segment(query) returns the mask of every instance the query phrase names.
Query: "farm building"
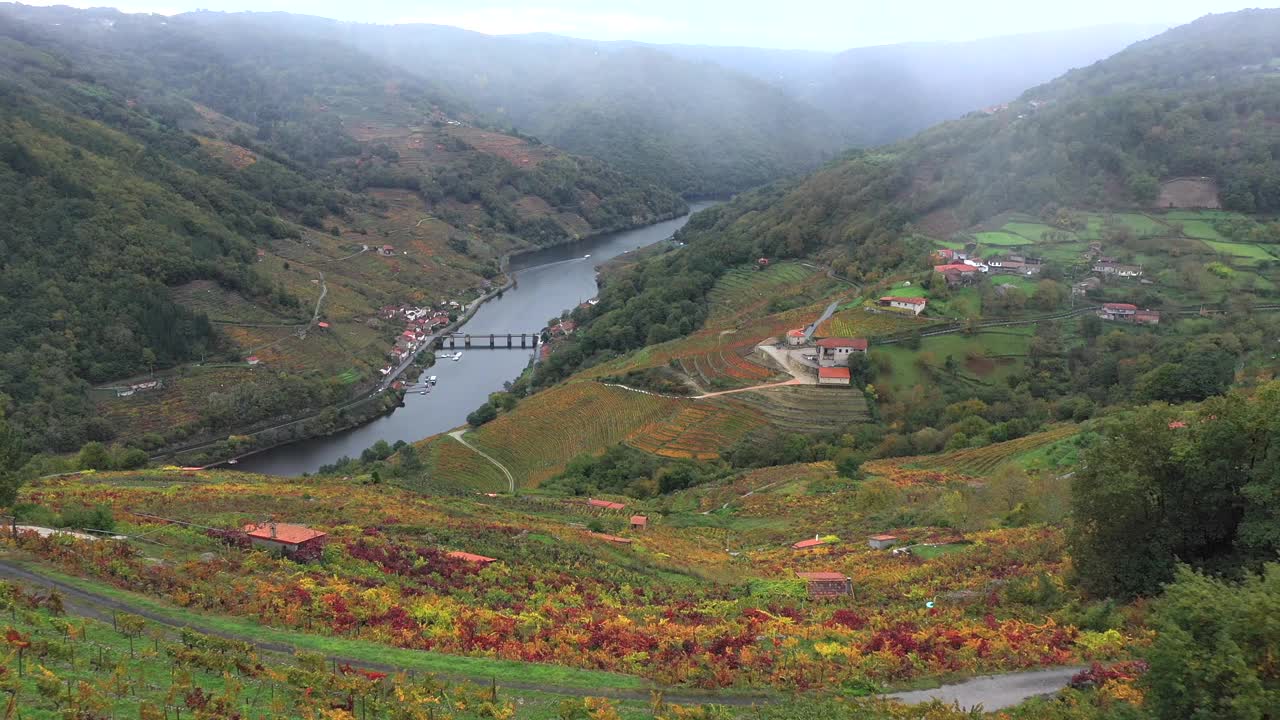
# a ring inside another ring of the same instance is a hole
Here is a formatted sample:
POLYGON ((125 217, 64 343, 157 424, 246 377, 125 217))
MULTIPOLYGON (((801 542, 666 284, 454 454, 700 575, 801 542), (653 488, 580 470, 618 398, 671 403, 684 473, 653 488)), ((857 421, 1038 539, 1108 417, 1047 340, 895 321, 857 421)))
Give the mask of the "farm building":
POLYGON ((850 385, 851 379, 850 369, 846 367, 820 367, 818 371, 818 385, 846 386, 850 385))
POLYGON ((825 545, 826 541, 817 536, 813 538, 801 541, 792 544, 791 547, 794 550, 806 550, 825 545))
POLYGON ((282 523, 268 522, 267 523, 249 524, 243 528, 253 545, 291 556, 300 549, 322 543, 326 533, 314 530, 302 525, 282 523))
POLYGON ((900 541, 897 536, 889 534, 879 534, 868 537, 868 545, 873 549, 879 550, 888 548, 900 541))
POLYGON ((491 563, 496 562, 495 558, 488 557, 463 551, 453 551, 446 554, 451 558, 481 565, 487 565, 491 563))
POLYGON ((915 315, 919 315, 925 308, 927 304, 927 299, 920 297, 907 297, 888 296, 879 298, 878 303, 881 306, 904 310, 908 311, 915 315))
POLYGON ((977 267, 962 263, 949 263, 951 264, 935 265, 933 269, 936 272, 946 274, 952 272, 960 274, 962 276, 972 276, 980 270, 977 267))
POLYGON ((965 252, 944 248, 935 252, 935 257, 936 257, 948 263, 966 260, 968 256, 965 252))
POLYGON ((1093 271, 1107 275, 1123 278, 1141 277, 1143 274, 1143 270, 1142 266, 1122 264, 1115 262, 1111 259, 1100 259, 1100 261, 1094 264, 1093 271))
POLYGON ((1072 287, 1072 295, 1078 297, 1086 295, 1090 290, 1095 290, 1101 286, 1101 280, 1096 277, 1089 277, 1076 283, 1072 287))
POLYGON ((1157 311, 1147 310, 1139 310, 1133 314, 1132 321, 1137 324, 1151 325, 1155 325, 1159 324, 1161 314, 1157 311))
POLYGON ((867 353, 868 343, 865 338, 823 338, 816 343, 818 350, 818 363, 822 367, 847 366, 850 354, 854 352, 867 353))
POLYGON ((630 528, 633 530, 642 530, 647 528, 648 520, 647 516, 641 515, 633 515, 630 519, 630 528))
POLYGON ((252 366, 260 364, 260 359, 256 356, 250 356, 246 358, 246 363, 252 366))
POLYGON ((804 344, 806 337, 806 332, 802 329, 794 329, 787 332, 786 337, 788 346, 800 346, 804 344))
POLYGON ((625 504, 609 501, 589 498, 587 502, 588 505, 594 508, 613 511, 619 511, 625 508, 625 504))
POLYGON ((1126 303, 1105 303, 1099 313, 1099 317, 1106 320, 1133 321, 1137 308, 1135 305, 1126 303))
POLYGON ((837 572, 797 572, 797 576, 806 582, 809 598, 820 598, 844 596, 852 593, 852 581, 849 577, 837 572))
POLYGON ((322 330, 330 328, 330 323, 323 321, 317 322, 317 327, 322 330))
POLYGON ((390 256, 394 254, 394 247, 388 244, 387 245, 383 245, 380 251, 382 255, 386 256, 390 256))
POLYGON ((632 540, 608 534, 588 531, 586 534, 590 537, 615 544, 626 545, 630 545, 632 540))

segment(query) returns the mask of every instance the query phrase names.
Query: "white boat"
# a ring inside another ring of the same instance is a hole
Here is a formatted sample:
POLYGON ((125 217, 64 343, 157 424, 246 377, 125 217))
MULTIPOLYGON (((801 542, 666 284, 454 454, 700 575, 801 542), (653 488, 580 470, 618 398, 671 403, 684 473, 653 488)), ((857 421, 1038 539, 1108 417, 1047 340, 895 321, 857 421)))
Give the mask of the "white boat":
POLYGON ((226 462, 230 465, 234 465, 238 463, 238 459, 233 458, 226 462))
POLYGON ((592 256, 590 254, 586 254, 585 256, 584 254, 584 259, 588 259, 592 256))
POLYGON ((421 390, 420 393, 420 395, 425 395, 429 392, 426 390, 421 390))
POLYGON ((452 360, 456 361, 460 360, 462 356, 462 352, 458 351, 452 356, 452 360))
POLYGON ((433 385, 436 384, 437 380, 437 376, 433 375, 428 377, 428 382, 433 385))

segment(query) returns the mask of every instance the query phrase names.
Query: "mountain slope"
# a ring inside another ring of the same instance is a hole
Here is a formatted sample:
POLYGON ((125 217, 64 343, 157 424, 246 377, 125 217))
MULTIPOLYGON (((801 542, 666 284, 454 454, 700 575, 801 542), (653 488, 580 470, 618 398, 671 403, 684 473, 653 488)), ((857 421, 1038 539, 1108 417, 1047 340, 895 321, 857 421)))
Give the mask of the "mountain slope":
POLYGON ((684 203, 671 192, 631 180, 597 159, 573 157, 536 141, 487 130, 431 86, 365 56, 303 38, 264 35, 247 26, 223 32, 179 18, 0 5, 0 174, 4 261, 0 268, 5 320, 0 324, 0 403, 34 448, 69 450, 88 439, 133 438, 154 428, 151 448, 200 432, 227 433, 246 424, 324 407, 369 385, 398 329, 372 320, 381 306, 451 296, 466 301, 499 272, 499 257, 506 252, 660 219, 684 211, 684 203), (163 376, 165 391, 127 400, 90 387, 203 358, 214 361, 199 377, 163 376), (238 360, 260 351, 274 372, 255 375, 238 360), (238 386, 251 388, 234 407, 218 405, 212 396, 238 386), (401 248, 394 259, 363 251, 389 241, 401 248), (334 327, 330 333, 305 333, 321 314, 334 327))
POLYGON ((762 184, 780 176, 809 170, 847 144, 848 134, 836 129, 837 123, 812 107, 763 82, 709 62, 690 62, 646 46, 604 44, 546 35, 494 37, 448 27, 424 25, 377 26, 342 23, 315 18, 279 14, 203 15, 206 22, 245 22, 275 31, 305 33, 357 48, 438 83, 485 114, 566 149, 600 157, 637 176, 690 195, 727 193, 762 184))

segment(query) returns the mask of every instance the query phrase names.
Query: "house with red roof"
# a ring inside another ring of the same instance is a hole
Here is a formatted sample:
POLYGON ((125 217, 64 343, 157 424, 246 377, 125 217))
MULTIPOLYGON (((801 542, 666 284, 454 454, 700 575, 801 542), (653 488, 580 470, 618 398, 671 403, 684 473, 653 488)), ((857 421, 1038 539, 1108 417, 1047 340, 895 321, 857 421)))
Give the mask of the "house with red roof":
POLYGON ((794 550, 805 550, 815 548, 827 544, 826 541, 817 536, 813 537, 815 538, 800 541, 792 544, 791 547, 794 550))
POLYGON ((1133 321, 1134 317, 1138 310, 1135 305, 1126 303, 1105 303, 1102 307, 1098 314, 1100 318, 1106 320, 1133 321))
POLYGON ((818 363, 820 367, 847 366, 850 354, 855 352, 866 353, 868 348, 868 341, 864 338, 824 338, 816 342, 818 350, 818 363))
POLYGON ((610 501, 591 498, 589 498, 587 502, 588 505, 594 508, 613 511, 619 511, 625 508, 625 504, 610 501))
POLYGON ((643 530, 647 528, 648 522, 647 516, 641 515, 633 515, 630 519, 630 528, 633 530, 643 530))
POLYGON ((590 537, 615 544, 626 545, 630 545, 632 540, 608 534, 588 531, 586 534, 590 537))
POLYGON ((925 308, 927 304, 927 300, 922 297, 913 297, 885 296, 878 299, 878 305, 906 311, 910 312, 914 315, 919 315, 925 308))
POLYGON ((495 558, 488 557, 463 551, 452 551, 445 554, 451 558, 467 562, 483 565, 487 565, 497 561, 495 558))
POLYGON ((797 576, 806 582, 809 598, 824 598, 844 596, 852 593, 852 581, 849 577, 837 572, 818 571, 820 572, 797 572, 797 576))
POLYGON ((793 329, 788 331, 786 335, 787 343, 790 346, 796 347, 804 344, 807 334, 803 329, 793 329))
POLYGON ((330 324, 325 321, 321 321, 316 324, 319 329, 330 329, 330 324))
POLYGON ((891 534, 877 534, 869 537, 868 540, 869 547, 873 549, 886 549, 897 543, 900 539, 896 536, 891 534))
POLYGON ((269 522, 264 523, 250 524, 244 525, 244 531, 251 541, 252 545, 287 555, 293 555, 301 549, 321 544, 327 533, 296 524, 269 522))
POLYGON ((844 386, 847 387, 851 382, 851 374, 849 368, 845 367, 820 367, 818 370, 818 385, 844 386))
POLYGON ((936 265, 933 267, 934 271, 945 274, 951 272, 959 273, 961 275, 973 275, 978 272, 978 268, 973 266, 962 263, 948 263, 950 264, 936 265))
POLYGON ((250 356, 246 358, 246 363, 251 366, 258 365, 260 362, 260 358, 256 356, 250 356))
POLYGON ((1139 310, 1133 314, 1133 322, 1137 324, 1151 325, 1155 325, 1159 324, 1161 314, 1157 311, 1147 310, 1139 310))

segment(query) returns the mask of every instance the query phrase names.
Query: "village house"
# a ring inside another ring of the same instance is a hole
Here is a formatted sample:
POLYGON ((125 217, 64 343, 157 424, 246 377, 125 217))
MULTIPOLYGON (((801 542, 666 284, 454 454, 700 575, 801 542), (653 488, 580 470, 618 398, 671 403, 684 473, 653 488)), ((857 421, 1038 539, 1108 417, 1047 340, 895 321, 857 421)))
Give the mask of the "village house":
POLYGON ((851 381, 851 376, 849 368, 845 367, 820 367, 818 370, 818 385, 842 386, 846 387, 850 385, 851 381))
POLYGON ((797 347, 804 344, 806 337, 806 332, 802 329, 794 329, 787 332, 786 337, 788 346, 797 347))
POLYGON ((1093 271, 1107 275, 1124 278, 1140 277, 1144 274, 1141 266, 1116 263, 1113 258, 1100 259, 1100 260, 1093 265, 1093 271))
POLYGON ((878 550, 887 549, 895 544, 900 540, 897 536, 890 534, 879 534, 868 537, 868 544, 870 548, 878 550))
POLYGON ((251 366, 255 366, 260 363, 260 359, 256 356, 250 356, 246 358, 246 363, 251 366))
POLYGON ((797 572, 797 576, 806 582, 808 595, 811 598, 824 598, 844 596, 852 594, 852 581, 849 577, 837 572, 797 572))
POLYGON ((1139 310, 1133 314, 1133 322, 1137 324, 1151 325, 1155 325, 1159 324, 1161 314, 1157 311, 1147 310, 1139 310))
POLYGON ((887 296, 879 298, 878 303, 881 306, 885 306, 910 312, 914 315, 919 315, 925 308, 927 304, 927 299, 920 297, 910 297, 887 296))
POLYGON ((630 519, 630 528, 633 530, 643 530, 647 528, 648 522, 647 516, 641 515, 633 515, 630 519))
POLYGON ((1089 277, 1072 285, 1072 295, 1076 297, 1081 297, 1086 295, 1089 291, 1098 289, 1102 284, 1100 279, 1096 277, 1089 277))
POLYGON ((1101 318, 1107 320, 1128 321, 1132 321, 1137 309, 1136 305, 1125 303, 1105 303, 1100 310, 1098 314, 1101 318))
POLYGON ((393 255, 395 250, 393 246, 388 244, 384 244, 380 251, 383 256, 389 256, 393 255))
POLYGON ((619 511, 625 508, 625 504, 610 501, 591 498, 589 498, 587 504, 591 507, 598 509, 613 511, 619 511))
POLYGON ((294 555, 301 549, 321 544, 328 533, 314 530, 302 525, 270 522, 244 525, 244 531, 254 546, 287 555, 294 555))
POLYGON ((814 538, 796 542, 791 545, 791 549, 796 550, 806 550, 822 546, 827 542, 816 535, 814 538))
POLYGON ((868 343, 865 338, 824 338, 816 342, 818 350, 818 363, 820 367, 831 367, 840 366, 847 367, 850 354, 855 352, 867 353, 868 343))
POLYGON ((564 320, 549 328, 550 334, 554 337, 566 337, 572 334, 576 329, 576 323, 571 320, 564 320))
POLYGON ((948 263, 964 261, 968 258, 968 253, 947 248, 943 248, 934 252, 934 256, 948 263))

